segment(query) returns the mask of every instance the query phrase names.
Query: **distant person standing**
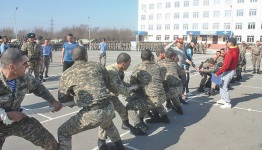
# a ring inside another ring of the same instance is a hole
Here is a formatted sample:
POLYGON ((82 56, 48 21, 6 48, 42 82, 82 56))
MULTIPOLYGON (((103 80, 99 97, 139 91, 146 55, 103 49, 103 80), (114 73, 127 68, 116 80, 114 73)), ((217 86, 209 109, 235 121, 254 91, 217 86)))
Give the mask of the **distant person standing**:
POLYGON ((35 34, 33 33, 29 33, 27 34, 28 42, 24 43, 21 49, 23 52, 24 50, 29 59, 28 63, 29 65, 28 71, 31 75, 33 71, 34 72, 35 78, 39 80, 41 80, 39 75, 40 73, 40 69, 42 54, 42 49, 41 45, 37 44, 35 41, 35 34))
POLYGON ((7 49, 9 48, 8 39, 8 37, 4 36, 2 38, 2 42, 0 50, 1 50, 1 54, 7 49))
POLYGON ((72 52, 73 48, 77 47, 78 46, 80 45, 76 42, 74 40, 73 34, 68 34, 67 37, 67 41, 69 41, 63 44, 62 53, 61 60, 61 64, 63 64, 63 72, 74 64, 74 62, 72 58, 72 52))
MULTIPOLYGON (((240 52, 244 58, 243 59, 244 62, 246 63, 246 55, 245 57, 246 54, 247 46, 243 40, 240 46, 239 44, 239 48, 240 52)), ((242 69, 242 71, 246 72, 246 64, 245 65, 242 66, 243 71, 242 69)))
POLYGON ((222 74, 220 88, 220 93, 221 99, 217 101, 217 103, 222 104, 221 108, 231 108, 231 103, 230 96, 228 90, 228 86, 230 82, 236 73, 236 68, 238 64, 239 53, 239 49, 236 45, 236 38, 229 38, 229 39, 227 43, 228 51, 225 55, 224 58, 223 65, 215 75, 215 77, 216 77, 222 74))
POLYGON ((106 52, 108 48, 108 44, 104 41, 106 41, 105 38, 103 38, 101 43, 99 44, 100 54, 99 59, 100 63, 104 66, 106 65, 106 59, 107 55, 106 57, 106 52))
POLYGON ((48 75, 48 73, 50 62, 52 62, 52 47, 49 43, 49 41, 50 40, 46 39, 45 38, 44 43, 42 46, 43 52, 43 66, 41 72, 42 77, 44 72, 45 74, 44 78, 45 77, 46 78, 50 77, 48 75))
POLYGON ((252 47, 251 52, 251 58, 253 65, 253 74, 255 73, 260 74, 260 64, 262 56, 262 47, 260 46, 260 42, 258 41, 256 41, 256 45, 252 47))

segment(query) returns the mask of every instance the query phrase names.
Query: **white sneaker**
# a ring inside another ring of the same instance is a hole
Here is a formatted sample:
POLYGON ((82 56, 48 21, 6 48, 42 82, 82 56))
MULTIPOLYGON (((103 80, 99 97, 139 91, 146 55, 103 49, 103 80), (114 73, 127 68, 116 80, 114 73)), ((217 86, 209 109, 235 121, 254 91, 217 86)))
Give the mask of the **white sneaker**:
POLYGON ((187 95, 185 96, 192 96, 193 94, 189 92, 185 94, 187 95))
POLYGON ((230 103, 226 103, 223 105, 219 107, 223 109, 227 109, 231 108, 231 104, 230 103))
POLYGON ((216 102, 218 104, 224 104, 222 105, 226 104, 225 100, 221 98, 221 99, 216 102))

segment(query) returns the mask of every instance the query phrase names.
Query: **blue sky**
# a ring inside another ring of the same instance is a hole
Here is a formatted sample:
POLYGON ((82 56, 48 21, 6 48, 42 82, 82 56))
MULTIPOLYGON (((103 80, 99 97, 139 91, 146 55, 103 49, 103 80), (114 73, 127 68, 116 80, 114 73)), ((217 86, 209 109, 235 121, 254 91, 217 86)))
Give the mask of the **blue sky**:
POLYGON ((137 10, 138 4, 137 0, 83 0, 5 0, 3 3, 1 0, 0 19, 0 28, 7 27, 14 27, 14 19, 16 22, 17 30, 26 29, 32 29, 36 27, 42 27, 46 29, 50 29, 51 19, 52 17, 54 21, 54 30, 57 31, 63 27, 69 27, 73 25, 89 24, 88 16, 90 19, 91 27, 110 28, 127 28, 133 30, 137 30, 137 10), (16 6, 18 8, 16 11, 16 6))

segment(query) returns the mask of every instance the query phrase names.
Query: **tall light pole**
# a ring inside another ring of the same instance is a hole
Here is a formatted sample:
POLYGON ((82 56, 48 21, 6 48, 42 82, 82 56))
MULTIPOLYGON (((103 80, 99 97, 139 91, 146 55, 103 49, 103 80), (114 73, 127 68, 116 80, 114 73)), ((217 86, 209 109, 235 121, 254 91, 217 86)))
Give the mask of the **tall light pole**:
POLYGON ((88 29, 89 33, 89 51, 91 47, 90 40, 90 27, 91 29, 90 17, 88 17, 89 23, 89 31, 88 29))
POLYGON ((16 14, 18 7, 16 7, 14 17, 14 22, 15 30, 16 40, 17 38, 17 32, 16 19, 16 14))

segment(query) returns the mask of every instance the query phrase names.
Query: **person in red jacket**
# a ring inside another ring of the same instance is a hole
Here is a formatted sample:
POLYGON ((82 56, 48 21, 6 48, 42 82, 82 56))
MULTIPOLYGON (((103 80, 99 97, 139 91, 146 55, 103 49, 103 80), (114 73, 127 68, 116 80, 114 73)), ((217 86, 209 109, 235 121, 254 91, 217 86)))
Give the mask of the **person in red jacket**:
POLYGON ((222 74, 220 88, 220 93, 221 99, 216 103, 223 104, 221 107, 222 108, 231 108, 231 103, 230 96, 228 90, 228 85, 229 83, 236 73, 236 70, 235 70, 238 63, 239 52, 239 48, 236 45, 236 38, 229 38, 228 42, 227 43, 228 51, 225 55, 224 58, 223 65, 220 69, 215 75, 215 77, 216 77, 222 74))

